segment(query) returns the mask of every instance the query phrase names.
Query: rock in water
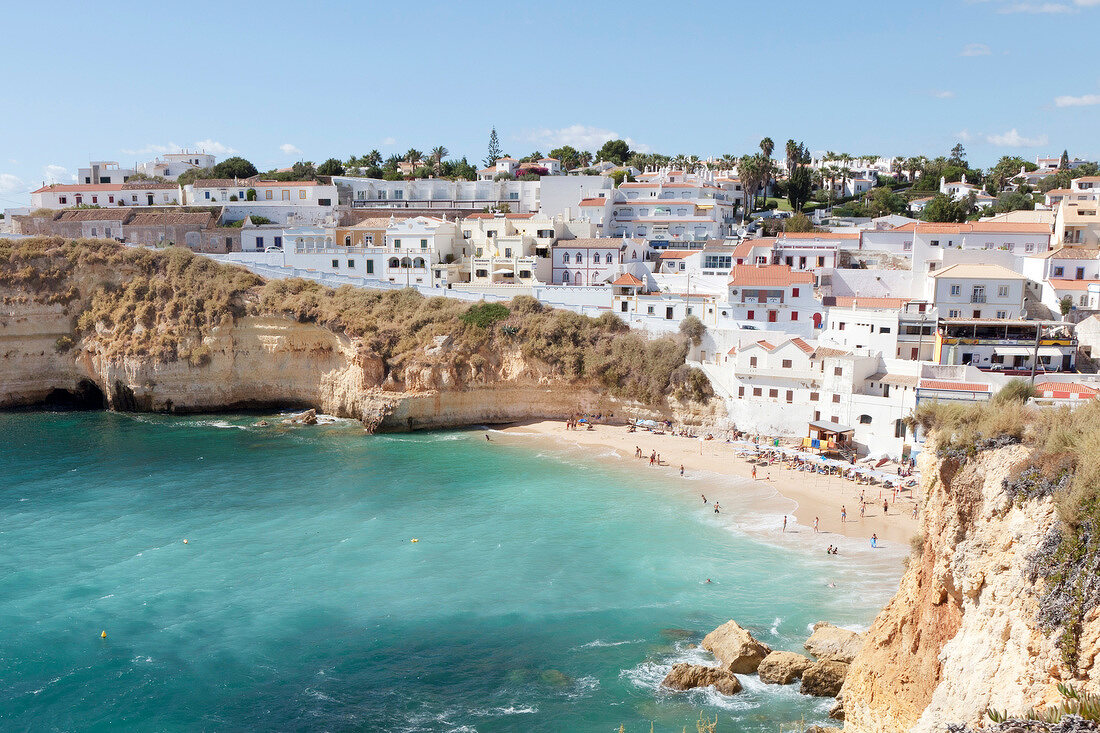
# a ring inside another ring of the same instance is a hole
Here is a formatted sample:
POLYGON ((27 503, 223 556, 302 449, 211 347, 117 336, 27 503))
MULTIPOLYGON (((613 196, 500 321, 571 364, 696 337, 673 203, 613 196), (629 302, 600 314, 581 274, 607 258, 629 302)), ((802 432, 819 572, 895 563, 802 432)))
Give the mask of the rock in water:
POLYGON ((310 409, 282 420, 284 424, 317 425, 316 409, 310 409))
POLYGON ((730 620, 705 636, 702 642, 703 648, 712 653, 720 662, 722 667, 733 673, 750 674, 756 672, 761 662, 771 651, 770 647, 756 640, 748 631, 741 627, 735 621, 730 620))
POLYGON ((676 663, 661 684, 673 690, 688 690, 700 687, 713 686, 720 693, 726 695, 734 695, 742 690, 741 684, 734 674, 721 667, 712 667, 682 663, 676 663))
POLYGON ((828 714, 831 719, 842 721, 845 719, 844 712, 844 704, 842 695, 838 695, 836 702, 830 710, 828 714))
POLYGON ((815 663, 803 673, 800 692, 807 695, 826 697, 834 697, 839 694, 849 667, 847 663, 832 659, 827 659, 815 663))
POLYGON ((817 725, 811 725, 805 729, 804 733, 828 733, 831 731, 840 731, 841 729, 833 727, 825 727, 817 725))
POLYGON ((802 654, 786 651, 772 651, 760 662, 757 672, 761 681, 768 684, 774 684, 785 685, 799 679, 806 670, 815 663, 802 654))
POLYGON ((835 659, 849 664, 858 653, 864 642, 863 635, 856 632, 840 628, 826 622, 818 622, 814 627, 814 631, 804 644, 805 648, 818 659, 835 659))

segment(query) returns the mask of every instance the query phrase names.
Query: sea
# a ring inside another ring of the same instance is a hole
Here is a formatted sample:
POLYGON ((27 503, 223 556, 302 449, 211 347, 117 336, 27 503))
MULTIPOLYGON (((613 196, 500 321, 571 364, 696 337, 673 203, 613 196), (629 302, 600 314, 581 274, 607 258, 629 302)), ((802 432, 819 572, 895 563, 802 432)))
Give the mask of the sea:
POLYGON ((696 480, 702 489, 717 477, 686 479, 659 471, 632 471, 621 458, 509 437, 488 429, 371 436, 355 421, 325 419, 317 426, 283 426, 278 415, 169 416, 91 412, 0 414, 0 731, 619 731, 692 731, 701 717, 718 720, 717 731, 797 731, 824 720, 832 702, 742 675, 743 692, 727 698, 709 689, 672 693, 658 684, 676 661, 714 662, 698 645, 704 634, 732 617, 774 648, 798 651, 816 620, 864 630, 896 587, 902 560, 852 550, 828 558, 814 542, 777 535, 778 513, 744 481, 744 503, 717 515, 675 481, 696 480))

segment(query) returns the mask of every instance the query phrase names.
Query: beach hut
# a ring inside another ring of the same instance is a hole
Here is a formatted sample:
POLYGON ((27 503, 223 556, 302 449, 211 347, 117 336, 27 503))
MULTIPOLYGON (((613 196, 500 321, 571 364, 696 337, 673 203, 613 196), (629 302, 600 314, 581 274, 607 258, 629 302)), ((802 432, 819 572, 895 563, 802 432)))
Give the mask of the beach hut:
POLYGON ((854 428, 837 423, 825 421, 810 421, 808 425, 808 435, 803 440, 803 449, 817 450, 822 453, 833 453, 850 456, 854 448, 853 442, 854 428))

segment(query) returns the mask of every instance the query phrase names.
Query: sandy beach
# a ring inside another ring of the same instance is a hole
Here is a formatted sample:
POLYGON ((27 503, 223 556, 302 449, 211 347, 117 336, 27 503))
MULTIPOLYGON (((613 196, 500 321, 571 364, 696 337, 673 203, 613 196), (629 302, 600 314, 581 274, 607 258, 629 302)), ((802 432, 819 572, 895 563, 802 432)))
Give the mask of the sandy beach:
MULTIPOLYGON (((918 531, 918 520, 913 518, 914 499, 909 491, 901 492, 895 504, 892 490, 873 485, 862 485, 848 479, 794 470, 777 465, 757 468, 757 485, 771 489, 790 504, 787 533, 811 534, 816 517, 822 546, 828 546, 830 536, 869 539, 873 534, 885 543, 906 545, 918 531), (865 497, 864 516, 860 516, 860 493, 865 497), (889 501, 889 511, 883 514, 883 498, 889 501), (842 522, 841 507, 847 510, 847 521, 842 522)), ((752 464, 738 454, 734 446, 718 440, 707 441, 668 434, 660 435, 642 431, 630 433, 626 426, 596 425, 593 430, 567 430, 561 421, 541 421, 511 426, 500 431, 518 442, 552 439, 564 445, 607 448, 640 471, 664 471, 671 478, 678 478, 681 464, 688 479, 703 473, 752 480, 752 464), (653 450, 660 455, 662 466, 650 466, 649 456, 653 450), (641 448, 644 459, 635 458, 636 446, 641 448)), ((707 483, 704 490, 709 502, 718 501, 729 512, 737 506, 738 482, 718 481, 707 483)), ((684 481, 684 491, 699 495, 700 483, 684 481)), ((775 532, 784 531, 780 520, 775 532)))

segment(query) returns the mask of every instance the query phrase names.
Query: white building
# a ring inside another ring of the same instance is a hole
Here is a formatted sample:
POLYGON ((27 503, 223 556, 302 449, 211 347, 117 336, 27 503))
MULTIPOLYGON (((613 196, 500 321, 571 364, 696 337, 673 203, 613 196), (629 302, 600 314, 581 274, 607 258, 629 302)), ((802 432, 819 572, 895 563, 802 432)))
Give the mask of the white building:
POLYGON ((135 173, 134 169, 121 167, 117 161, 91 161, 88 167, 78 169, 77 182, 81 184, 119 184, 127 182, 135 173))
POLYGON ((622 238, 600 238, 582 238, 557 241, 551 249, 552 267, 552 283, 556 285, 603 285, 616 278, 620 271, 624 242, 622 238))
POLYGON ((991 264, 957 264, 945 268, 930 275, 927 299, 933 303, 941 316, 950 319, 1020 319, 1025 316, 1024 301, 1026 277, 999 265, 991 264))
POLYGON ((249 216, 262 216, 276 223, 300 225, 305 224, 319 225, 327 222, 337 202, 337 189, 335 185, 322 183, 318 181, 271 181, 252 178, 248 179, 200 179, 184 187, 184 195, 189 205, 217 205, 225 207, 225 218, 230 221, 237 221, 249 216))
POLYGON ((139 164, 138 171, 148 176, 158 176, 170 181, 176 181, 180 175, 190 170, 199 170, 213 168, 217 159, 214 155, 201 152, 195 152, 181 151, 181 152, 162 155, 151 161, 139 164))
POLYGON ((121 206, 179 206, 182 201, 182 192, 175 184, 146 181, 137 181, 130 183, 70 184, 50 184, 31 192, 31 203, 32 209, 44 208, 51 209, 73 208, 79 206, 96 206, 100 207, 121 206))
POLYGON ((442 179, 425 179, 390 181, 377 179, 335 176, 332 181, 346 196, 346 200, 353 208, 420 209, 502 209, 505 205, 511 213, 530 213, 539 211, 540 182, 507 180, 454 181, 442 179))

